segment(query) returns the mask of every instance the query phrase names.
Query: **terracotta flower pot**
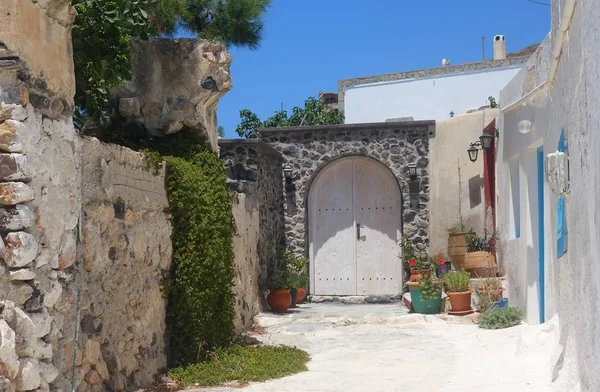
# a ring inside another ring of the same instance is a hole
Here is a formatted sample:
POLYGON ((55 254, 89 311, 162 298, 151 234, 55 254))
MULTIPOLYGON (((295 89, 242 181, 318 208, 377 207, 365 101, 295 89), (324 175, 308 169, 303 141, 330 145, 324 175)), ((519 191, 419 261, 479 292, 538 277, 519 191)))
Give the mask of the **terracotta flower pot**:
POLYGON ((467 250, 466 235, 468 235, 468 232, 459 232, 457 233, 449 233, 448 240, 448 254, 452 264, 455 268, 457 270, 464 268, 464 261, 467 250))
POLYGON ((267 302, 271 310, 276 313, 284 313, 290 308, 292 301, 291 295, 289 289, 285 289, 281 290, 277 290, 271 291, 267 297, 267 302))
MULTIPOLYGON (((411 269, 411 275, 409 279, 409 281, 414 282, 416 282, 420 280, 421 276, 421 271, 415 269, 411 269)), ((423 270, 422 273, 425 278, 429 277, 430 270, 423 270)))
POLYGON ((476 252, 469 252, 465 255, 464 260, 464 269, 471 273, 471 278, 496 277, 497 270, 497 266, 495 258, 495 255, 488 252, 482 251, 476 252))
POLYGON ((306 297, 306 292, 305 288, 298 288, 297 295, 297 303, 299 304, 303 303, 306 297))
POLYGON ((458 312, 467 311, 471 310, 471 297, 473 291, 469 290, 464 292, 447 292, 453 312, 458 312))

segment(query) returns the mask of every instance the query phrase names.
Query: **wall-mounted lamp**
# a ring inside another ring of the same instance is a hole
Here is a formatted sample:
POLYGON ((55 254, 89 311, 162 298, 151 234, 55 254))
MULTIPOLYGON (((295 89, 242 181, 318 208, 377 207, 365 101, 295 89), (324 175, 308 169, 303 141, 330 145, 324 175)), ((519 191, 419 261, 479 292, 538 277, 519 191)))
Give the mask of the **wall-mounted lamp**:
POLYGON ((455 114, 452 110, 449 114, 451 118, 453 118, 455 114))
POLYGON ((409 178, 412 180, 410 181, 415 181, 417 178, 417 165, 414 163, 410 164, 409 164, 408 168, 409 178))
POLYGON ((288 164, 287 164, 283 166, 283 173, 287 184, 290 184, 292 181, 292 176, 293 168, 288 164))
POLYGON ((518 130, 521 134, 525 134, 529 133, 532 129, 532 125, 531 121, 525 120, 523 120, 518 123, 518 130))
POLYGON ((492 142, 497 135, 498 137, 498 131, 499 130, 495 129, 491 131, 486 131, 479 137, 479 141, 470 144, 470 148, 467 151, 469 155, 470 162, 476 162, 478 157, 478 150, 486 150, 491 148, 492 142))

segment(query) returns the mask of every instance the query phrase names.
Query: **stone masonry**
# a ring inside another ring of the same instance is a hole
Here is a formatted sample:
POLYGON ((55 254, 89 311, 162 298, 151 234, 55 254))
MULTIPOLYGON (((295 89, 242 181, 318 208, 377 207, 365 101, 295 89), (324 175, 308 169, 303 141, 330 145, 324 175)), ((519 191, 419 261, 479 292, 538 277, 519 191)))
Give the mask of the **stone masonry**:
POLYGON ((83 291, 81 300, 79 349, 83 351, 77 358, 77 388, 82 391, 109 390, 119 391, 152 384, 154 375, 167 365, 164 334, 166 301, 161 290, 161 281, 171 264, 172 247, 171 240, 171 225, 165 210, 168 204, 164 183, 164 167, 156 176, 146 165, 143 155, 120 146, 102 143, 92 138, 83 138, 83 223, 82 258, 83 291))
POLYGON ((220 157, 226 169, 234 199, 233 208, 237 233, 234 239, 234 246, 236 261, 236 330, 241 331, 250 327, 252 319, 258 312, 263 299, 257 283, 263 281, 273 272, 273 268, 280 259, 285 239, 284 234, 282 166, 282 155, 259 139, 231 140, 219 139, 220 157))
POLYGON ((307 212, 307 200, 310 183, 318 172, 334 160, 346 156, 363 156, 375 159, 390 169, 398 181, 403 199, 403 232, 416 242, 429 243, 429 214, 428 210, 429 194, 429 139, 435 136, 435 121, 418 121, 414 122, 362 124, 259 129, 263 140, 283 155, 284 164, 292 167, 292 183, 285 186, 285 225, 287 248, 306 255, 308 251, 307 212), (415 183, 408 178, 409 164, 416 164, 418 171, 418 177, 415 183))

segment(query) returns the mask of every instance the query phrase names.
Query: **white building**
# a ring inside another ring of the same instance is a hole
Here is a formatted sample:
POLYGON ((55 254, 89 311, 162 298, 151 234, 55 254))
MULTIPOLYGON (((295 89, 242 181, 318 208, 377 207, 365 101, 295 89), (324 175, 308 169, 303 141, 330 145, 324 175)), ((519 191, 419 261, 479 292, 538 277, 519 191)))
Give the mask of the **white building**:
POLYGON ((342 80, 338 82, 339 98, 339 107, 344 111, 346 124, 381 122, 394 118, 412 117, 416 120, 443 120, 451 117, 451 113, 458 115, 489 105, 488 96, 497 100, 501 89, 517 74, 529 57, 532 51, 525 51, 512 55, 506 55, 504 36, 498 35, 494 37, 494 60, 456 65, 450 65, 429 69, 342 80))
POLYGON ((559 331, 558 347, 551 361, 557 391, 600 391, 600 341, 599 337, 600 315, 600 264, 597 260, 600 253, 600 153, 600 110, 600 54, 598 22, 600 18, 600 8, 596 0, 552 0, 552 31, 524 68, 501 92, 497 173, 498 226, 500 231, 499 257, 508 275, 508 294, 511 305, 521 307, 529 324, 552 320, 553 328, 545 327, 545 331, 559 331), (561 171, 560 157, 566 158, 561 171))

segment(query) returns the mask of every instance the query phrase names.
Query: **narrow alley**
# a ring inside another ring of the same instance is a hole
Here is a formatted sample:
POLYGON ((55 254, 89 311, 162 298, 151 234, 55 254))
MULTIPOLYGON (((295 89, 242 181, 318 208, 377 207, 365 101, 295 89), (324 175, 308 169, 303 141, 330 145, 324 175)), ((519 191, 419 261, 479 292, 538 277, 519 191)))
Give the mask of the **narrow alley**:
POLYGON ((193 389, 188 392, 231 392, 235 391, 270 392, 288 392, 297 391, 318 392, 387 391, 552 391, 549 374, 552 343, 556 336, 548 325, 543 327, 525 325, 499 330, 482 330, 469 319, 411 314, 400 304, 370 305, 345 305, 328 303, 301 305, 302 309, 285 315, 261 314, 256 321, 265 328, 264 333, 251 335, 265 343, 296 346, 308 352, 312 358, 308 364, 308 371, 284 378, 263 383, 254 383, 242 388, 238 386, 193 389))

